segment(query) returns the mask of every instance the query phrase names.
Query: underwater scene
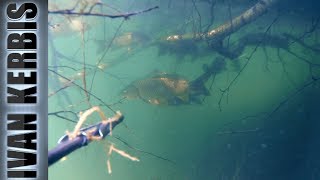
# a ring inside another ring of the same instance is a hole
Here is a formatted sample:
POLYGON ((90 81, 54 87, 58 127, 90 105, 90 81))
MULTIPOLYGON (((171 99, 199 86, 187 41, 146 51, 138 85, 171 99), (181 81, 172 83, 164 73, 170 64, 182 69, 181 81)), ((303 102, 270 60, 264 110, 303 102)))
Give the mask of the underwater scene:
POLYGON ((49 167, 49 180, 242 180, 320 180, 320 143, 319 139, 320 117, 320 3, 316 0, 216 0, 120 0, 113 1, 101 0, 49 0, 49 80, 48 147, 49 151, 59 144, 81 136, 87 139, 80 148, 59 159, 49 167), (110 124, 105 137, 97 124, 110 124))

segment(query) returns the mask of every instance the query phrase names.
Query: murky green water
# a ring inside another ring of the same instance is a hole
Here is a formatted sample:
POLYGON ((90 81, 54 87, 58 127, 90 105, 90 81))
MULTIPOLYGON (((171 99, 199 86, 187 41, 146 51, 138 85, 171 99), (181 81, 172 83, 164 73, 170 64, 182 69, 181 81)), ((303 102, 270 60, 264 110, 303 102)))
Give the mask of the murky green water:
MULTIPOLYGON (((128 20, 91 17, 86 17, 69 19, 58 15, 50 15, 52 24, 61 24, 61 27, 84 22, 86 27, 84 33, 69 28, 64 29, 59 33, 51 33, 50 38, 53 43, 49 45, 49 67, 84 87, 83 77, 76 74, 82 72, 84 59, 86 64, 86 89, 108 104, 114 104, 111 108, 121 111, 125 116, 124 123, 114 128, 113 135, 118 136, 134 147, 170 159, 174 164, 144 153, 131 149, 113 137, 109 137, 105 140, 92 143, 88 146, 69 155, 65 161, 57 163, 49 168, 49 178, 53 180, 86 180, 115 179, 119 180, 162 179, 174 180, 187 179, 229 180, 314 179, 320 178, 317 132, 319 127, 318 116, 320 99, 319 82, 319 51, 314 51, 290 40, 290 52, 270 46, 260 46, 256 49, 257 45, 246 46, 244 52, 236 59, 224 58, 228 68, 216 76, 210 91, 211 95, 205 98, 204 103, 178 106, 158 106, 146 103, 140 100, 127 100, 117 103, 121 99, 120 91, 133 81, 146 77, 156 70, 179 74, 191 80, 203 73, 202 66, 210 63, 217 57, 222 57, 217 52, 205 50, 206 45, 198 42, 199 52, 159 52, 159 42, 169 35, 185 32, 192 32, 193 24, 198 27, 199 19, 191 1, 172 2, 164 1, 147 1, 143 2, 125 1, 110 2, 106 3, 125 12, 139 10, 160 4, 160 9, 132 17, 128 20), (151 41, 145 42, 141 39, 129 46, 113 46, 106 52, 108 44, 117 31, 119 35, 126 32, 139 32, 150 37, 151 41), (110 158, 112 166, 112 174, 108 174, 107 165, 109 143, 114 143, 116 147, 140 159, 140 162, 133 162, 114 153, 110 158), (95 75, 93 68, 102 57, 101 65, 106 66, 103 71, 98 69, 95 75), (93 40, 105 40, 104 48, 93 40), (62 58, 57 52, 71 59, 62 58), (231 84, 229 91, 222 93, 231 84), (311 86, 312 81, 310 66, 314 80, 311 86), (100 48, 104 52, 96 52, 100 48), (232 81, 241 72, 238 78, 232 81)), ((289 33, 297 37, 307 31, 311 24, 311 18, 316 16, 312 12, 308 13, 294 6, 291 11, 285 9, 267 32, 266 31, 278 15, 276 10, 284 6, 276 5, 270 12, 230 36, 230 44, 236 43, 238 39, 248 34, 257 33, 280 36, 284 33, 289 33)), ((77 113, 89 108, 85 93, 75 86, 71 86, 49 97, 49 112, 67 110, 77 113)), ((49 116, 49 149, 53 148, 58 140, 67 130, 72 131, 75 124, 54 116, 49 116)), ((228 4, 219 2, 215 7, 213 28, 228 20, 228 4)), ((210 21, 209 8, 206 2, 196 2, 203 26, 210 21)), ((305 43, 315 48, 319 47, 319 26, 304 38, 305 43)), ((238 3, 230 1, 232 17, 236 16, 256 2, 238 3)), ((66 81, 50 74, 49 83, 49 93, 54 92, 62 86, 66 86, 66 81)), ((99 101, 90 96, 91 105, 101 105, 99 101)), ((99 122, 98 116, 92 116, 88 123, 99 122)), ((108 116, 114 115, 105 107, 101 107, 108 116)), ((71 114, 61 114, 71 119, 78 120, 71 114)), ((116 13, 105 6, 106 13, 116 13)), ((212 81, 210 80, 205 84, 209 88, 212 81)))

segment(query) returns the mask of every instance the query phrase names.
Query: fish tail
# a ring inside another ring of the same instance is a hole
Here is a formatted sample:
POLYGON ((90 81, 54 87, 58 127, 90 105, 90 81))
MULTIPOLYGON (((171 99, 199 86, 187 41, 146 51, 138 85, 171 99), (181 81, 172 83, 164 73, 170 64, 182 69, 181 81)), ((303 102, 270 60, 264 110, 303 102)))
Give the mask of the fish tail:
POLYGON ((210 93, 208 89, 206 88, 204 79, 199 79, 197 78, 196 80, 192 81, 190 87, 190 91, 192 96, 197 96, 202 95, 206 96, 210 95, 210 93))
POLYGON ((191 88, 192 95, 194 92, 194 95, 203 95, 207 96, 211 94, 210 93, 208 89, 207 89, 205 85, 207 81, 212 77, 210 76, 214 76, 217 74, 221 72, 225 69, 226 64, 224 59, 218 57, 209 65, 204 66, 204 73, 203 73, 197 78, 191 82, 191 88))

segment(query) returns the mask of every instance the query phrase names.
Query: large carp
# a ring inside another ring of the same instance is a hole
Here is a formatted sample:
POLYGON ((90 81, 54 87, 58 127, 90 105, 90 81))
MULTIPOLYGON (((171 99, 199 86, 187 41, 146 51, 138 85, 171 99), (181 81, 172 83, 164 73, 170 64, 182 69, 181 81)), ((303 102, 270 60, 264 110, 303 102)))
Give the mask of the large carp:
POLYGON ((206 67, 204 73, 194 80, 190 81, 183 77, 177 74, 159 73, 149 77, 135 81, 128 85, 121 93, 124 98, 131 99, 140 99, 148 103, 158 105, 179 105, 186 104, 201 103, 200 97, 210 95, 209 91, 204 85, 211 76, 220 72, 225 68, 225 63, 224 59, 217 58, 211 65, 206 67))

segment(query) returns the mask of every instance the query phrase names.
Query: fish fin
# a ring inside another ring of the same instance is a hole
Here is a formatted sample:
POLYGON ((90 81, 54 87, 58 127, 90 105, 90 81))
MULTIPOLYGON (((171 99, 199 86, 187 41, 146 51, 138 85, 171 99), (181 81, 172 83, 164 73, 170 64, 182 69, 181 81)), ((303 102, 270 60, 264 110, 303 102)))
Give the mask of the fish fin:
POLYGON ((187 93, 184 94, 179 96, 176 96, 184 102, 189 102, 189 94, 187 93))
POLYGON ((154 69, 154 70, 150 72, 148 76, 149 76, 153 78, 157 78, 161 76, 163 76, 167 74, 169 74, 165 72, 158 69, 154 69))
POLYGON ((193 96, 197 96, 201 95, 208 96, 210 95, 210 91, 206 88, 204 82, 202 81, 196 81, 198 80, 191 82, 190 89, 190 94, 193 96))
POLYGON ((193 96, 190 98, 190 103, 192 104, 196 104, 201 105, 203 102, 199 97, 193 96))
POLYGON ((189 104, 189 102, 188 101, 184 101, 178 97, 173 97, 175 98, 170 99, 168 103, 170 104, 168 105, 176 105, 189 104))

